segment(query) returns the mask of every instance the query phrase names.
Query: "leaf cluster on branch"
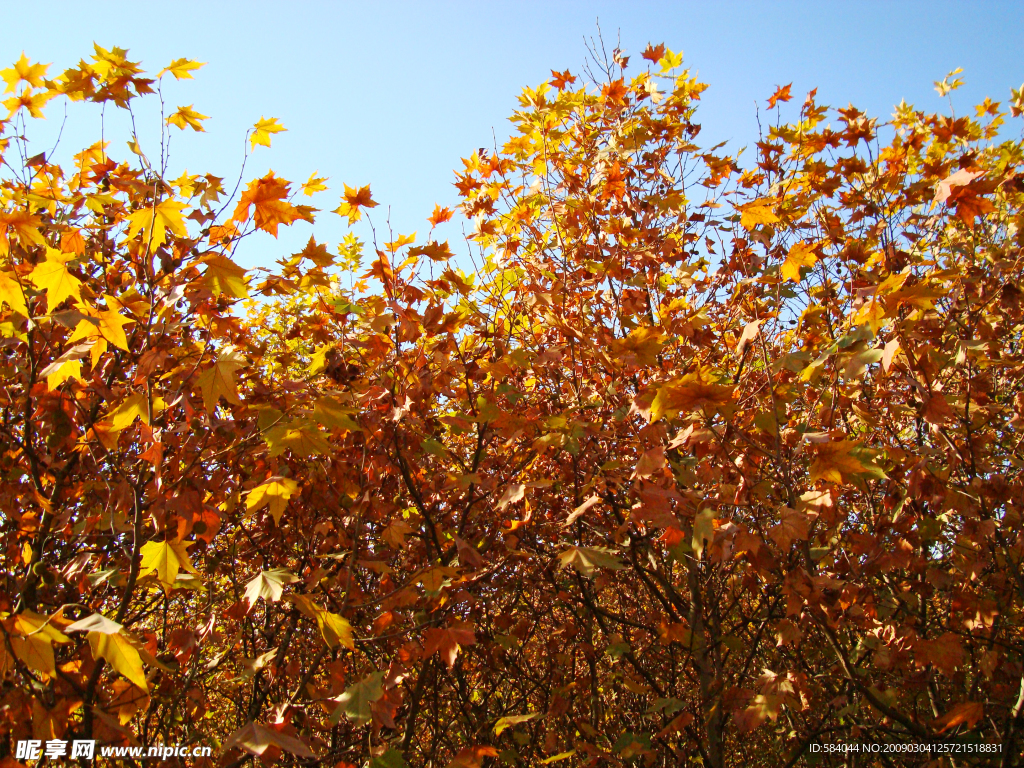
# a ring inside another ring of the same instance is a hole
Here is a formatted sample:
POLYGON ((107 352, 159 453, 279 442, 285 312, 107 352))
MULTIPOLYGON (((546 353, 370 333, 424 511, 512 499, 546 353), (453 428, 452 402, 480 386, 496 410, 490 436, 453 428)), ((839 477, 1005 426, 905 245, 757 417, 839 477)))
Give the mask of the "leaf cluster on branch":
MULTIPOLYGON (((187 80, 201 64, 180 58, 151 79, 119 48, 96 53, 53 79, 25 57, 5 71, 8 117, 0 121, 0 552, 0 763, 12 767, 18 739, 95 739, 101 745, 191 744, 215 748, 193 765, 480 766, 493 765, 790 766, 809 758, 813 742, 979 743, 991 765, 1013 766, 1024 742, 1024 348, 1024 146, 1005 123, 1024 109, 1020 90, 1006 108, 988 99, 971 115, 926 114, 902 103, 888 122, 777 91, 751 162, 699 143, 698 104, 705 87, 665 46, 648 46, 638 68, 619 50, 522 94, 508 142, 464 159, 455 184, 472 227, 462 259, 434 232, 455 214, 435 207, 426 240, 376 229, 370 187, 345 187, 336 214, 371 225, 372 243, 350 234, 334 251, 314 239, 270 270, 243 270, 236 256, 251 235, 314 220, 318 211, 302 201, 327 189, 315 173, 301 186, 271 174, 227 187, 212 174, 166 174, 172 130, 204 130, 192 104, 164 116, 155 164, 131 134, 126 155, 99 140, 63 167, 29 150, 28 127, 54 99, 134 112, 169 76, 187 80)), ((285 129, 263 117, 246 138, 249 153, 285 129)), ((967 765, 963 757, 903 753, 904 764, 967 765)), ((844 755, 816 753, 821 765, 841 765, 844 755)))

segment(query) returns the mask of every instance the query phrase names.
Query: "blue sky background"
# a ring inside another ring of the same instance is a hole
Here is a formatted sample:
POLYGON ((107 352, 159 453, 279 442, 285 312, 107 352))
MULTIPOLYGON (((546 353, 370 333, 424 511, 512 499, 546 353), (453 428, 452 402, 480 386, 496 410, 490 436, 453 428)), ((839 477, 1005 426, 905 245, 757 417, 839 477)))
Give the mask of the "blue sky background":
MULTIPOLYGON (((33 61, 53 62, 51 77, 91 53, 92 43, 129 48, 131 57, 154 73, 178 56, 208 62, 192 82, 168 80, 165 93, 170 109, 189 104, 210 118, 204 134, 173 130, 172 171, 212 172, 229 182, 238 176, 245 130, 262 116, 277 117, 289 132, 275 136, 272 149, 258 147, 246 170, 250 179, 271 169, 299 183, 315 170, 330 178, 331 190, 312 199, 323 211, 315 228, 318 240, 334 245, 348 229, 333 213, 342 185, 370 185, 381 206, 372 212, 379 228, 390 204, 394 232, 425 234, 434 203, 454 205, 453 170, 461 158, 508 135, 507 119, 523 86, 547 81, 552 68, 580 73, 587 54, 583 37, 596 36, 598 19, 610 52, 618 39, 637 67, 645 44, 663 42, 708 84, 698 116, 707 145, 727 138, 736 146, 753 144, 757 135, 755 101, 763 107, 776 85, 793 82, 792 115, 809 89, 818 87, 818 102, 842 107, 851 102, 870 114, 888 117, 901 98, 927 111, 945 108, 932 83, 956 67, 964 67, 965 87, 954 94, 954 108, 963 113, 988 95, 1003 102, 1024 80, 1024 4, 1017 2, 535 2, 293 2, 122 3, 89 1, 8 6, 0 39, 0 63, 7 67, 24 50, 33 61)), ((315 227, 302 223, 282 230, 280 239, 249 240, 237 259, 246 266, 264 265, 301 247, 315 227)), ((61 145, 68 153, 99 139, 99 110, 73 103, 61 145)), ((32 121, 30 136, 39 138, 38 151, 49 148, 62 119, 63 105, 52 101, 45 121, 32 121)), ((114 156, 127 156, 125 123, 108 114, 107 133, 114 156)), ((143 148, 154 158, 158 113, 138 115, 143 148)), ((454 221, 444 233, 458 253, 461 225, 454 221)))

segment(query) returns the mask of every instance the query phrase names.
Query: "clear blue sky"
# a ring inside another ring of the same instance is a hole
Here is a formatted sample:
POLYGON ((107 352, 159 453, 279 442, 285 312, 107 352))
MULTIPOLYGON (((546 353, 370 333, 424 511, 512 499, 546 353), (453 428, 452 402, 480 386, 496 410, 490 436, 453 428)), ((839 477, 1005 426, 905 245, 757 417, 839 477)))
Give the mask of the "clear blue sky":
MULTIPOLYGON (((887 117, 901 98, 929 111, 943 106, 931 83, 960 66, 967 85, 953 96, 958 112, 969 109, 986 95, 1003 102, 1024 80, 1024 4, 1007 2, 645 2, 247 2, 120 3, 96 1, 9 5, 0 37, 0 60, 6 67, 24 50, 33 61, 53 62, 52 75, 91 53, 92 42, 124 47, 152 73, 179 56, 208 62, 193 81, 169 82, 166 95, 171 108, 186 103, 210 117, 205 135, 174 131, 172 169, 211 172, 232 179, 238 174, 244 131, 262 116, 277 117, 289 132, 276 135, 272 149, 258 148, 247 169, 250 177, 270 169, 294 181, 304 181, 314 169, 330 178, 331 191, 315 197, 312 204, 328 210, 336 206, 341 184, 372 184, 378 224, 388 203, 395 231, 425 234, 432 205, 456 203, 452 172, 460 158, 507 135, 506 122, 522 87, 548 80, 552 68, 579 73, 587 52, 582 39, 596 34, 598 18, 610 50, 618 37, 637 65, 646 42, 664 42, 709 84, 699 115, 703 140, 751 144, 756 138, 755 102, 763 104, 776 85, 792 82, 796 105, 810 88, 818 87, 818 102, 842 107, 851 102, 871 114, 887 117)), ((313 228, 301 223, 279 238, 252 242, 238 260, 247 265, 266 264, 304 244, 313 228)), ((73 104, 62 144, 68 151, 98 139, 98 113, 73 104)), ((319 239, 334 245, 347 230, 341 219, 325 210, 315 228, 319 239)), ((43 139, 54 136, 64 108, 54 101, 44 125, 31 127, 43 139)), ((139 130, 145 140, 157 118, 142 115, 139 130)), ((458 252, 460 235, 454 225, 445 235, 458 252)), ((127 154, 121 135, 113 152, 127 154)))

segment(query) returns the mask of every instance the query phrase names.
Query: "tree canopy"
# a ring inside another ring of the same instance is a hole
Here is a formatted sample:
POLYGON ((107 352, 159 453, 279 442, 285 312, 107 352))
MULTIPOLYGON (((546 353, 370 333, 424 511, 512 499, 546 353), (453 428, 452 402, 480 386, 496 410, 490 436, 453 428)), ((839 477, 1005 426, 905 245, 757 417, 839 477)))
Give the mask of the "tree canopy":
MULTIPOLYGON (((979 744, 970 758, 903 752, 899 764, 1015 765, 1024 741, 1024 348, 1024 143, 1017 137, 1023 92, 963 114, 926 114, 902 103, 888 121, 776 90, 751 158, 701 144, 697 108, 706 86, 661 44, 635 57, 598 51, 582 77, 564 71, 521 95, 507 143, 463 158, 454 183, 473 231, 456 247, 434 235, 456 212, 435 207, 426 239, 386 231, 369 186, 342 186, 338 216, 373 223, 372 242, 350 235, 335 249, 315 240, 269 269, 244 270, 236 259, 251 237, 323 215, 309 204, 327 179, 295 184, 272 173, 233 185, 207 173, 167 177, 170 134, 204 129, 193 106, 166 107, 159 148, 99 140, 61 167, 29 140, 49 101, 70 100, 72 109, 133 110, 168 78, 189 79, 202 64, 181 58, 151 77, 116 47, 55 75, 24 57, 6 71, 0 187, 0 674, 0 760, 11 767, 17 739, 88 738, 103 744, 200 744, 214 752, 194 765, 454 766, 844 765, 845 755, 810 753, 812 743, 979 744)), ((283 126, 271 117, 253 126, 248 147, 263 153, 283 126)), ((944 96, 960 85, 955 72, 936 86, 944 96)))

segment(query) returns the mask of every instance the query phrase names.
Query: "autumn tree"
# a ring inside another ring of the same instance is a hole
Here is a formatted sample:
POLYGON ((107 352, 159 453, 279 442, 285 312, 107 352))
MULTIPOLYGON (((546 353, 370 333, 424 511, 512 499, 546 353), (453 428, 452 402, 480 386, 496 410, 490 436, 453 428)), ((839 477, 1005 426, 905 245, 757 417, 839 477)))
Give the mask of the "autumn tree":
MULTIPOLYGON (((647 47, 637 68, 622 51, 594 51, 586 81, 564 71, 523 94, 506 144, 465 158, 455 183, 472 230, 465 250, 435 235, 454 212, 437 206, 424 242, 375 224, 371 188, 344 186, 337 214, 373 228, 332 250, 314 239, 264 274, 247 273, 233 261, 249 236, 316 217, 300 199, 326 189, 324 178, 296 186, 269 173, 229 193, 213 175, 167 179, 165 142, 152 165, 132 135, 128 159, 97 143, 76 156, 68 172, 28 149, 28 123, 55 97, 132 109, 168 76, 187 79, 200 64, 180 59, 149 79, 122 49, 103 50, 53 80, 25 58, 3 73, 12 94, 4 127, 2 322, 3 647, 5 755, 18 738, 95 738, 102 744, 207 744, 215 751, 203 764, 285 763, 349 766, 616 765, 843 765, 844 755, 809 753, 811 743, 851 741, 912 745, 892 765, 1016 765, 1024 739, 1022 465, 1022 141, 1006 137, 1024 102, 1014 90, 1008 112, 987 99, 972 116, 927 115, 903 103, 885 124, 851 107, 836 111, 780 87, 767 103, 774 117, 748 168, 722 146, 701 147, 696 110, 705 87, 662 45, 647 47), (975 744, 968 756, 939 754, 950 741, 975 744)), ((163 130, 202 130, 203 115, 180 106, 163 130)), ((248 141, 267 146, 280 124, 261 118, 248 141)), ((936 86, 944 95, 960 86, 955 73, 936 86)))

